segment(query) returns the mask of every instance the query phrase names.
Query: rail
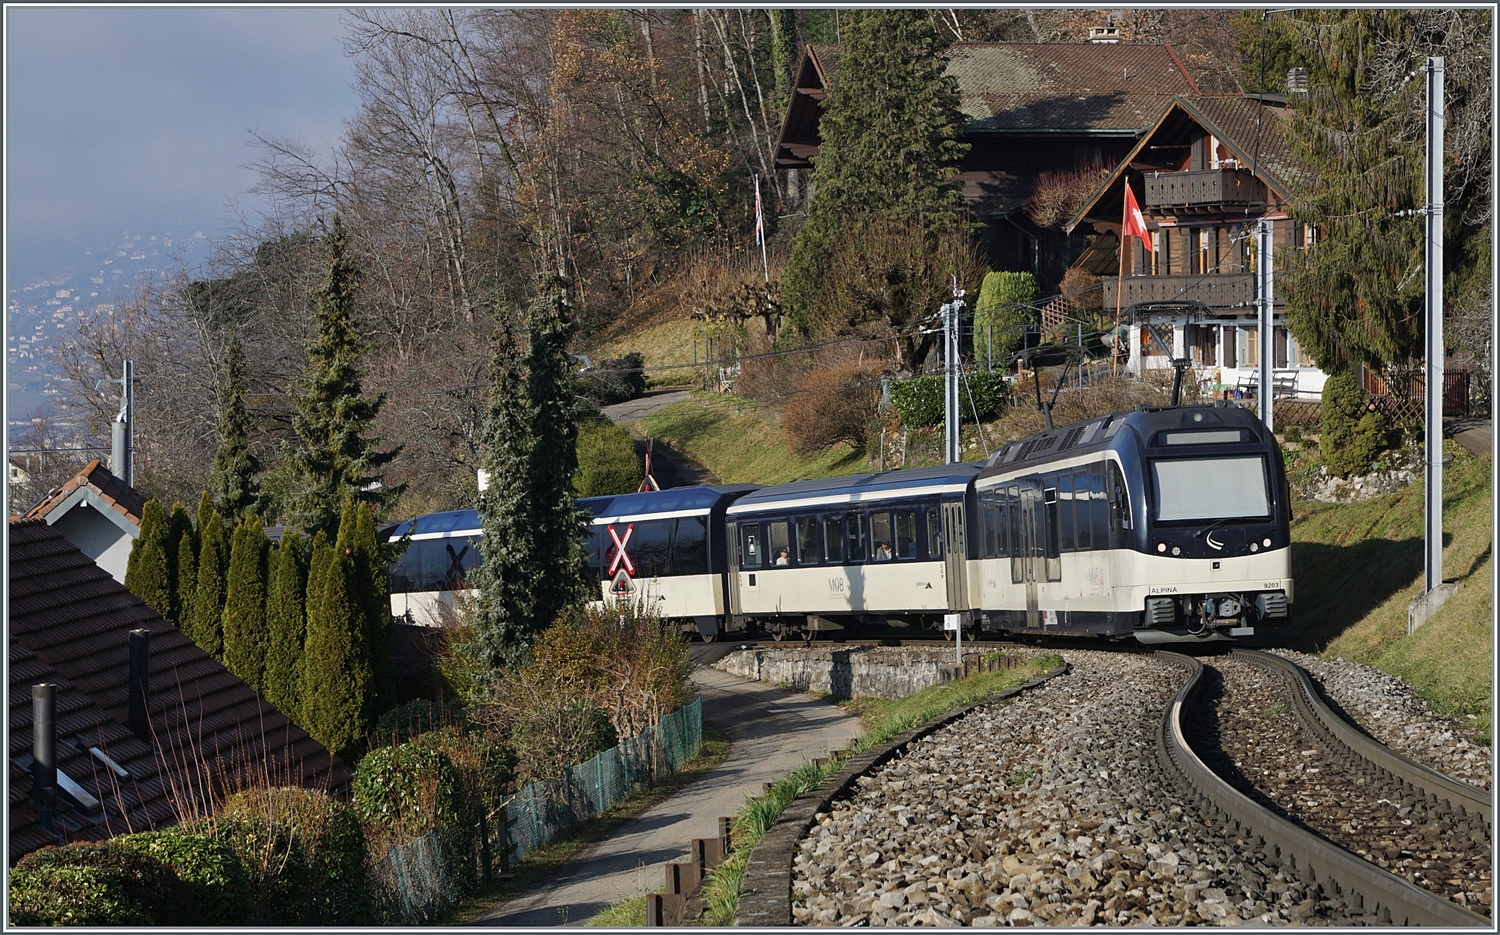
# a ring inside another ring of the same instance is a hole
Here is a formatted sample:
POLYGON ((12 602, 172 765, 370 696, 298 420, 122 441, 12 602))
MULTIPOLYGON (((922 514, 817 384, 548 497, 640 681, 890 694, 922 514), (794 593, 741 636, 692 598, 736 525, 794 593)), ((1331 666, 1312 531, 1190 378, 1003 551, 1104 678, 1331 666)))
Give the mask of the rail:
POLYGON ((1477 926, 1488 928, 1492 921, 1387 872, 1327 840, 1296 825, 1252 801, 1207 767, 1187 742, 1182 723, 1184 711, 1196 703, 1204 667, 1192 657, 1160 650, 1157 655, 1186 669, 1189 676, 1166 712, 1158 738, 1158 756, 1164 769, 1181 777, 1189 789, 1202 799, 1204 806, 1233 824, 1248 843, 1259 842, 1313 880, 1336 892, 1349 892, 1371 916, 1399 925, 1477 926))

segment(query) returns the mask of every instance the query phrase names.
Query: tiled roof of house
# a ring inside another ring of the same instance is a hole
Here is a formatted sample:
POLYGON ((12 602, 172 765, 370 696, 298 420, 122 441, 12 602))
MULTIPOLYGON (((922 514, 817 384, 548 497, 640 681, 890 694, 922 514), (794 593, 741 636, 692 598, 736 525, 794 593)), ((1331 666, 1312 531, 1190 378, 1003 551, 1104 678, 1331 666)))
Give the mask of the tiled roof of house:
POLYGON ((94 815, 75 809, 63 822, 70 839, 97 839, 178 821, 180 811, 261 779, 343 792, 350 780, 350 768, 129 592, 43 521, 23 519, 9 524, 10 791, 9 796, 10 860, 53 840, 39 825, 39 809, 29 801, 33 783, 26 767, 32 744, 31 686, 45 681, 57 684, 58 756, 60 769, 105 807, 94 815), (139 627, 151 631, 150 714, 152 745, 137 739, 126 726, 129 631, 139 627), (130 773, 124 780, 88 750, 95 746, 130 773))
POLYGON ((27 519, 45 518, 52 510, 65 501, 81 487, 87 487, 106 505, 138 526, 146 499, 131 487, 126 485, 103 467, 98 459, 94 459, 66 482, 51 492, 22 516, 27 519))
POLYGON ((1270 175, 1286 192, 1311 182, 1314 173, 1291 152, 1284 131, 1284 118, 1276 109, 1240 95, 1210 95, 1178 98, 1180 105, 1219 139, 1238 153, 1241 164, 1270 175))

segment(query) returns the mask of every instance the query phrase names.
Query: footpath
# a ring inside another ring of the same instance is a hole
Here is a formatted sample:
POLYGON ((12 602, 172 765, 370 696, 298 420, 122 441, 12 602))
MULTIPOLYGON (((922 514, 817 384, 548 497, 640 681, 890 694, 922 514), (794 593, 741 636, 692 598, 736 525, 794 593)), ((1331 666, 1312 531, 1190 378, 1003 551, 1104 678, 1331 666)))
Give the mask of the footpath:
MULTIPOLYGON (((718 817, 733 815, 746 799, 760 793, 764 784, 781 778, 805 762, 846 746, 861 731, 858 719, 817 698, 742 679, 701 664, 692 673, 703 698, 703 721, 726 734, 732 746, 725 762, 671 798, 620 827, 611 838, 579 854, 565 864, 556 878, 498 907, 493 914, 470 924, 486 927, 581 925, 604 908, 662 887, 664 863, 688 856, 690 839, 716 837, 718 817)), ((704 662, 713 648, 694 646, 695 661, 704 662)))
MULTIPOLYGON (((652 460, 652 472, 661 489, 719 483, 718 479, 698 462, 657 439, 653 441, 652 460)), ((690 399, 690 391, 666 388, 648 391, 636 399, 604 407, 602 413, 614 423, 626 428, 635 436, 638 453, 644 454, 646 440, 637 423, 643 417, 666 407, 690 399)))

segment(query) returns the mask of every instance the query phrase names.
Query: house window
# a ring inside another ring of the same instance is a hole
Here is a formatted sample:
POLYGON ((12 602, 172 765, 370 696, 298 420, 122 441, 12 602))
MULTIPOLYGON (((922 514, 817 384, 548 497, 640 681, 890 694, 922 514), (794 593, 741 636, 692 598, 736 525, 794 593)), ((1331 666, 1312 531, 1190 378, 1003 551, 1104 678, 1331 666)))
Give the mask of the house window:
POLYGON ((1162 275, 1163 271, 1159 264, 1161 259, 1162 239, 1162 230, 1150 231, 1151 245, 1150 270, 1151 275, 1162 275))
POLYGON ((1241 329, 1244 339, 1244 351, 1242 358, 1241 366, 1248 368, 1259 367, 1259 327, 1255 326, 1241 329))
POLYGON ((1203 228, 1198 231, 1199 268, 1196 272, 1207 273, 1214 271, 1215 263, 1213 248, 1215 238, 1213 228, 1203 228))

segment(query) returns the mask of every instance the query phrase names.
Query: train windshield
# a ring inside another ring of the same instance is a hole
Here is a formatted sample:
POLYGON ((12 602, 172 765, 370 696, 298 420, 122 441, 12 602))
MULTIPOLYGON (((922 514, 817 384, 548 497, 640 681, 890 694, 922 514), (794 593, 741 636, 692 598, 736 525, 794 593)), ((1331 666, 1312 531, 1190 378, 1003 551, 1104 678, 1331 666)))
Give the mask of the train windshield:
POLYGON ((1259 456, 1157 460, 1152 463, 1155 492, 1154 517, 1157 521, 1184 521, 1266 517, 1270 515, 1270 500, 1264 459, 1259 456))

